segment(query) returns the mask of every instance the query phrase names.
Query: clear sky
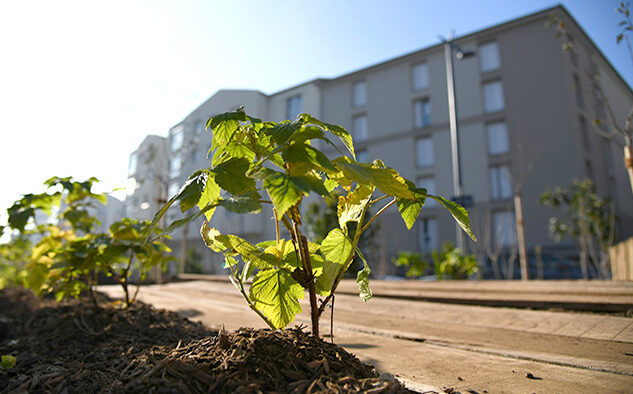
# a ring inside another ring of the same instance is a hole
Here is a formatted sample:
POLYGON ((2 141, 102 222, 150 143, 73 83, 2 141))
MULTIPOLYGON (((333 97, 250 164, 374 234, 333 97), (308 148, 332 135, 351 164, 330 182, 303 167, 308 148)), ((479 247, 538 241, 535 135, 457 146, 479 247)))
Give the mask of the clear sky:
MULTIPOLYGON (((269 93, 318 77, 333 77, 438 43, 438 34, 447 35, 453 30, 459 36, 556 5, 555 1, 537 0, 512 1, 508 0, 403 1, 344 0, 126 1, 28 1, 9 0, 0 2, 0 223, 6 221, 6 208, 23 193, 42 191, 42 181, 52 176, 73 176, 79 180, 95 175, 102 180, 106 189, 125 186, 128 158, 147 134, 167 135, 167 130, 221 88, 247 88, 269 93)), ((562 2, 630 85, 633 81, 633 64, 624 45, 616 45, 620 16, 614 13, 619 1, 605 0, 571 0, 562 2)))

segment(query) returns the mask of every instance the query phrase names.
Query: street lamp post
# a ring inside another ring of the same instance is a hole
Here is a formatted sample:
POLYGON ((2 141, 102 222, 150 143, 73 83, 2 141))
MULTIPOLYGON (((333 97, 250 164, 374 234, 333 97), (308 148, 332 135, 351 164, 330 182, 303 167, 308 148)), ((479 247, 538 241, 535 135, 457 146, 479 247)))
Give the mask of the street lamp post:
MULTIPOLYGON (((454 76, 453 61, 453 52, 456 46, 458 51, 456 55, 459 60, 476 55, 471 51, 465 51, 458 47, 453 41, 452 37, 447 40, 440 37, 444 43, 446 76, 449 113, 449 120, 451 148, 454 199, 463 204, 464 196, 461 176, 460 149, 458 127, 458 122, 454 76)), ((464 250, 465 243, 461 228, 457 222, 456 227, 456 239, 457 247, 464 250)))

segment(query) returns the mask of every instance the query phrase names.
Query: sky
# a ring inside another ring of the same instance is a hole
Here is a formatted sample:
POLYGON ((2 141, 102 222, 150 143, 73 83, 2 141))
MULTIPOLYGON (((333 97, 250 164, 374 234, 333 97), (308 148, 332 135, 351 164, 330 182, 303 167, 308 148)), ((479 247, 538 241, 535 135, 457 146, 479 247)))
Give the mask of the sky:
MULTIPOLYGON (((95 176, 102 181, 101 190, 107 191, 126 186, 128 157, 148 134, 167 135, 169 129, 220 89, 245 88, 270 93, 319 77, 334 77, 438 43, 440 35, 448 36, 453 31, 460 36, 554 6, 559 2, 540 0, 509 1, 505 0, 404 1, 344 0, 125 1, 31 1, 8 0, 0 2, 0 223, 6 222, 6 209, 23 194, 43 192, 42 182, 53 176, 72 176, 80 180, 95 176)), ((620 1, 571 0, 562 2, 631 87, 633 83, 633 63, 625 46, 615 44, 621 18, 615 11, 620 1)), ((116 195, 122 198, 126 192, 120 191, 116 195)))

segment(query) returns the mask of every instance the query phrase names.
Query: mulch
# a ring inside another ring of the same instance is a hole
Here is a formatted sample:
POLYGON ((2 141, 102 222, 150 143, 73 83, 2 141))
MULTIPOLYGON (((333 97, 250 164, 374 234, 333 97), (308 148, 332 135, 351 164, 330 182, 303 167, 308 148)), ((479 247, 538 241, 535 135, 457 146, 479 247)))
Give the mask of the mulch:
POLYGON ((248 392, 281 392, 304 393, 331 392, 409 392, 389 374, 379 375, 377 371, 340 347, 309 335, 300 328, 281 330, 260 330, 242 328, 234 332, 216 332, 169 311, 159 310, 140 302, 127 309, 101 295, 101 306, 97 311, 87 302, 71 299, 58 303, 47 297, 40 300, 27 290, 18 288, 0 290, 0 355, 14 355, 18 361, 15 367, 0 371, 0 392, 93 393, 102 392, 155 393, 248 392))

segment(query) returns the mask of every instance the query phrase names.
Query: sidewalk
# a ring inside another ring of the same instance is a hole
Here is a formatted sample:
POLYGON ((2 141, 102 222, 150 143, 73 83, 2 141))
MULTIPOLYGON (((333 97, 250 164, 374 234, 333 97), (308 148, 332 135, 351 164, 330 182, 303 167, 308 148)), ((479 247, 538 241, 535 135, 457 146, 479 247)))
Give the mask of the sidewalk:
MULTIPOLYGON (((463 392, 510 392, 607 393, 630 392, 633 385, 633 319, 611 315, 544 311, 435 303, 377 296, 364 304, 357 295, 338 294, 335 301, 334 322, 334 341, 364 361, 394 374, 415 390, 441 392, 445 386, 463 392)), ((265 328, 265 324, 247 306, 239 294, 225 278, 212 277, 208 280, 188 281, 142 287, 139 295, 140 299, 155 306, 176 311, 183 315, 217 329, 223 324, 230 330, 245 326, 265 328)), ((453 282, 435 283, 372 281, 374 292, 380 294, 390 291, 412 292, 437 291, 480 294, 488 290, 497 294, 508 294, 512 284, 500 282, 490 283, 453 282)), ((603 293, 605 299, 624 296, 630 287, 626 284, 584 283, 584 295, 577 284, 569 282, 553 286, 552 292, 566 297, 584 296, 588 293, 603 293)), ((541 286, 541 293, 520 282, 512 282, 519 284, 517 291, 520 295, 546 293, 550 285, 536 281, 536 287, 541 286)), ((330 340, 330 314, 327 310, 320 321, 324 340, 330 340)), ((303 312, 297 316, 295 323, 309 327, 308 303, 305 298, 302 303, 303 312)), ((102 286, 103 290, 114 296, 122 294, 118 286, 102 286)), ((356 283, 346 280, 341 286, 351 292, 356 283)))
MULTIPOLYGON (((633 282, 589 281, 556 280, 546 281, 494 281, 448 281, 428 282, 412 280, 396 281, 372 280, 370 284, 375 297, 454 304, 539 309, 560 309, 564 310, 609 313, 633 313, 633 282)), ((178 277, 185 280, 198 280, 228 282, 228 276, 185 274, 178 277)), ((336 294, 357 295, 358 291, 355 280, 342 280, 336 294)))

